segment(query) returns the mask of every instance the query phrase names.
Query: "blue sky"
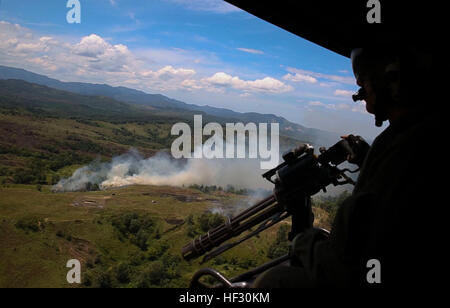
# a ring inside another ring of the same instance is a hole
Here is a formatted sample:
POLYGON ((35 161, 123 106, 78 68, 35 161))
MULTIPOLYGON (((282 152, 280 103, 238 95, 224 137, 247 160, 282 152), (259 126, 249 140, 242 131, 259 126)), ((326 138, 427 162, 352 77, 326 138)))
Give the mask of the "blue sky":
POLYGON ((276 114, 306 126, 335 131, 339 133, 358 133, 371 139, 381 131, 374 127, 372 117, 366 113, 363 103, 352 103, 350 94, 357 90, 352 73, 349 59, 336 54, 270 24, 219 0, 81 0, 81 24, 69 24, 66 20, 67 9, 65 0, 36 1, 32 0, 0 0, 0 64, 19 67, 62 80, 102 83, 139 89, 149 93, 159 93, 190 103, 228 108, 243 112, 252 111, 276 114))

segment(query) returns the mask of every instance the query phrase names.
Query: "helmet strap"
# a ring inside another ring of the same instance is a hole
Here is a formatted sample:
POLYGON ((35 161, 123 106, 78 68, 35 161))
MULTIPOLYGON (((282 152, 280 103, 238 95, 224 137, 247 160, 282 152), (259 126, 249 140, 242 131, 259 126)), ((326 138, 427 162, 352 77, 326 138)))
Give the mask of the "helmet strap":
POLYGON ((385 121, 389 118, 387 118, 387 114, 385 110, 385 108, 380 108, 379 104, 378 106, 377 104, 375 107, 375 123, 376 127, 381 127, 384 121, 385 121))
POLYGON ((374 108, 375 113, 375 123, 376 127, 381 127, 384 121, 388 120, 388 114, 387 109, 390 104, 392 104, 392 100, 391 95, 389 89, 386 88, 384 84, 381 86, 377 84, 374 86, 380 90, 377 91, 377 95, 374 108))

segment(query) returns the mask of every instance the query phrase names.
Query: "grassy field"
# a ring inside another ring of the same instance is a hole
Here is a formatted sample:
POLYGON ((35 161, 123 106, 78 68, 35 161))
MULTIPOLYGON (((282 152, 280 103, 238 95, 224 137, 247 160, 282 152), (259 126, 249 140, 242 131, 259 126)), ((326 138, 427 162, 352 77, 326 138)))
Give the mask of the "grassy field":
MULTIPOLYGON (((109 281, 106 286, 123 287, 138 287, 141 273, 156 266, 165 259, 174 259, 173 269, 176 273, 170 278, 160 279, 161 285, 148 285, 155 287, 186 287, 193 273, 201 267, 199 261, 189 262, 180 259, 180 249, 192 239, 188 234, 189 225, 185 222, 192 216, 196 219, 213 207, 231 207, 246 197, 223 193, 205 194, 196 190, 168 187, 135 186, 107 191, 54 194, 45 186, 41 193, 32 186, 22 185, 15 185, 0 190, 0 287, 75 287, 67 283, 66 276, 68 270, 65 266, 69 259, 81 260, 83 283, 80 287, 89 286, 98 287, 106 283, 102 280, 105 275, 109 281), (147 250, 140 249, 128 238, 123 238, 112 223, 115 217, 119 217, 133 212, 142 217, 147 217, 154 221, 159 237, 149 238, 147 250), (119 282, 116 277, 119 267, 124 264, 129 268, 129 282, 119 282), (153 251, 160 249, 161 244, 167 245, 161 256, 153 251)), ((275 239, 278 226, 268 230, 258 237, 248 241, 225 254, 217 260, 213 260, 203 266, 211 266, 217 268, 230 276, 243 272, 249 267, 268 261, 267 250, 275 239)), ((316 209, 317 222, 324 227, 329 227, 326 213, 320 209, 316 209)))
MULTIPOLYGON (((24 185, 12 185, 7 188, 0 188, 0 287, 75 287, 67 283, 66 276, 68 270, 65 266, 69 259, 81 260, 83 283, 80 287, 91 286, 136 287, 142 284, 140 276, 147 271, 154 273, 165 260, 172 260, 173 264, 164 266, 161 271, 175 271, 168 277, 154 280, 150 287, 186 287, 192 274, 201 267, 198 260, 189 263, 180 259, 181 248, 193 239, 188 235, 190 226, 186 223, 190 215, 195 220, 213 207, 232 207, 246 197, 223 193, 205 194, 197 190, 169 187, 136 186, 100 192, 52 193, 47 186, 40 193, 34 186, 24 185), (147 249, 143 250, 134 244, 132 238, 123 237, 113 224, 114 219, 131 213, 153 220, 156 236, 149 237, 147 249), (120 266, 127 268, 128 277, 120 282, 117 277, 120 266)), ((268 261, 267 250, 274 240, 278 227, 274 227, 258 237, 248 241, 219 258, 204 265, 215 267, 230 276, 243 272, 249 267, 268 261)), ((322 225, 327 227, 326 214, 318 209, 322 225)))
MULTIPOLYGON (((278 245, 286 249, 286 231, 289 221, 279 224, 206 264, 200 265, 199 261, 187 262, 181 259, 181 248, 222 219, 219 215, 211 215, 211 210, 219 208, 230 211, 246 202, 246 196, 219 191, 205 193, 197 189, 148 186, 134 186, 111 190, 88 192, 51 193, 51 186, 61 178, 68 177, 77 169, 96 159, 107 161, 136 147, 145 158, 169 148, 173 138, 168 134, 173 123, 164 118, 141 121, 121 122, 80 118, 38 116, 19 110, 0 110, 0 287, 117 287, 121 288, 140 287, 187 287, 193 274, 202 267, 214 267, 230 278, 270 260, 271 251, 278 245), (69 285, 66 280, 66 262, 71 259, 79 259, 82 264, 82 285, 69 285), (277 238, 282 238, 281 243, 276 242, 277 238)), ((327 207, 315 208, 316 224, 330 229, 331 218, 327 207)), ((282 145, 297 142, 283 136, 282 145)))

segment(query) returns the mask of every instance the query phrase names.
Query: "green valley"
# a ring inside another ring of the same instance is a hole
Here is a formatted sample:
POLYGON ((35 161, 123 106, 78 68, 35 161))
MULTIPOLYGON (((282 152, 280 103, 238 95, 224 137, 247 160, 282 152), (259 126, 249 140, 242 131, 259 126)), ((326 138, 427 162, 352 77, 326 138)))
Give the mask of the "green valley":
MULTIPOLYGON (((229 277, 242 273, 287 252, 289 221, 282 223, 207 263, 201 266, 199 261, 187 262, 181 259, 181 248, 195 237, 224 221, 224 214, 214 214, 219 209, 232 214, 255 201, 248 195, 249 191, 232 187, 207 187, 196 185, 181 187, 139 185, 103 190, 89 188, 84 191, 57 193, 52 192, 52 185, 72 175, 75 170, 94 161, 106 162, 134 148, 145 158, 169 150, 174 137, 170 136, 171 125, 180 121, 190 122, 194 112, 123 103, 104 96, 87 96, 55 89, 19 80, 0 80, 0 287, 187 287, 190 279, 197 270, 205 266, 214 267, 229 277), (66 280, 66 262, 71 259, 79 259, 82 265, 82 285, 69 285, 66 280)), ((338 202, 337 198, 332 200, 318 201, 315 210, 316 224, 329 229, 338 202)), ((288 136, 281 136, 280 141, 282 148, 295 145, 301 141, 288 136)), ((227 119, 205 114, 206 119, 225 123, 227 119)))

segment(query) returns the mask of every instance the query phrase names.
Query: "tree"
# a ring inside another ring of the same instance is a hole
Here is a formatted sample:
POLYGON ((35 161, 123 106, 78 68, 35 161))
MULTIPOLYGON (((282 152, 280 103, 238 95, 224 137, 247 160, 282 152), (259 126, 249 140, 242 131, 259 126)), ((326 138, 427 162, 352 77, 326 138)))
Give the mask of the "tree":
POLYGON ((224 223, 225 219, 222 215, 219 214, 205 213, 199 217, 198 221, 200 229, 204 232, 206 232, 213 228, 217 227, 223 223, 224 223))
POLYGON ((139 277, 138 279, 137 286, 139 288, 149 288, 153 286, 161 286, 164 279, 166 279, 166 273, 165 268, 162 262, 158 261, 151 263, 143 272, 139 277))
POLYGON ((147 244, 147 240, 148 242, 149 234, 144 230, 142 229, 137 233, 136 238, 136 244, 140 249, 144 251, 147 250, 148 245, 147 244))
POLYGON ((56 174, 54 174, 53 176, 52 174, 51 181, 51 185, 56 185, 60 180, 60 176, 56 174))
POLYGON ((275 240, 271 245, 268 250, 267 255, 269 258, 274 259, 278 258, 284 255, 288 254, 290 245, 288 238, 290 227, 289 225, 284 224, 282 225, 281 225, 277 232, 277 236, 275 240))
POLYGON ((149 268, 147 274, 148 272, 148 277, 151 284, 154 285, 161 285, 161 283, 166 277, 166 273, 165 268, 162 262, 158 261, 157 261, 153 263, 152 263, 149 268))
POLYGON ((112 280, 111 276, 109 272, 102 272, 99 276, 97 280, 98 286, 101 288, 111 288, 113 287, 112 280))
POLYGON ((121 283, 129 283, 130 281, 131 268, 128 264, 124 263, 122 263, 117 267, 116 274, 116 279, 121 283))
POLYGON ((235 187, 231 185, 228 185, 226 189, 227 194, 228 193, 232 193, 233 195, 236 191, 235 187))

